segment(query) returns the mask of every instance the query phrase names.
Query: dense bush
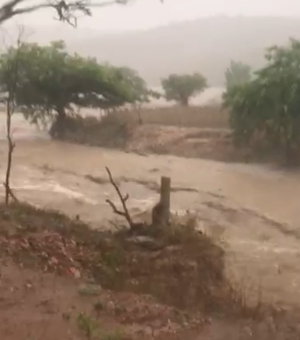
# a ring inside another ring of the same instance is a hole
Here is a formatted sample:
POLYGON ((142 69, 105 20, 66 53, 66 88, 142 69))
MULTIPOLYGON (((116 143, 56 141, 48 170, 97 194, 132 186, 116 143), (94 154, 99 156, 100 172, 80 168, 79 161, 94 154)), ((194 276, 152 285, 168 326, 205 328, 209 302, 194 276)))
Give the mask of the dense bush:
POLYGON ((267 63, 265 67, 256 72, 253 80, 240 86, 236 86, 228 89, 224 96, 225 106, 229 109, 230 117, 230 122, 234 132, 235 140, 240 144, 244 143, 247 144, 257 141, 274 149, 274 148, 284 156, 287 163, 291 164, 299 161, 300 140, 300 42, 296 40, 290 40, 289 45, 281 47, 275 46, 268 49, 266 55, 266 59, 267 63))

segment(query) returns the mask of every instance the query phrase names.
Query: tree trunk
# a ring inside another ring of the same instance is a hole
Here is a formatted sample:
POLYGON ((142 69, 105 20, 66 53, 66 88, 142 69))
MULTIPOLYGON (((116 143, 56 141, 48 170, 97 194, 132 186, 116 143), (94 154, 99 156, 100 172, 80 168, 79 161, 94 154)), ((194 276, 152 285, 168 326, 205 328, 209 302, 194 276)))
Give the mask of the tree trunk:
POLYGON ((141 106, 140 104, 136 104, 135 106, 134 104, 134 109, 137 113, 138 119, 139 124, 142 125, 143 123, 143 121, 141 115, 141 106))
POLYGON ((290 134, 289 127, 288 123, 284 122, 282 122, 282 127, 284 143, 285 153, 285 161, 287 166, 293 166, 297 165, 298 161, 298 156, 297 154, 298 148, 296 148, 294 144, 290 134))
POLYGON ((294 166, 298 165, 299 159, 298 161, 298 156, 296 148, 293 146, 290 140, 287 140, 285 144, 285 154, 286 164, 289 166, 294 166))
POLYGON ((58 139, 62 139, 64 137, 65 133, 66 114, 64 107, 57 107, 56 112, 57 110, 57 115, 55 120, 52 126, 51 125, 50 134, 51 136, 58 139))
POLYGON ((186 106, 185 107, 189 106, 189 97, 185 96, 182 96, 180 101, 182 106, 186 106))

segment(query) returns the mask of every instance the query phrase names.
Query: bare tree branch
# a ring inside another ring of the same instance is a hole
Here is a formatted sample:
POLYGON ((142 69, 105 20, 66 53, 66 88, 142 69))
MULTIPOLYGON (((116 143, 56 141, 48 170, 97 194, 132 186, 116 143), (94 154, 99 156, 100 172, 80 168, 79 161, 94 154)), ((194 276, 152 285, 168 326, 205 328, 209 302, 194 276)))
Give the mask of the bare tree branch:
POLYGON ((4 100, 6 105, 6 128, 8 148, 7 161, 7 166, 5 180, 3 184, 5 189, 5 202, 8 206, 10 197, 16 202, 18 202, 18 200, 14 194, 10 186, 10 180, 12 164, 12 158, 13 152, 16 146, 12 139, 11 132, 11 125, 12 115, 14 114, 16 105, 15 104, 16 89, 18 81, 19 75, 19 55, 23 37, 24 33, 24 29, 20 26, 18 36, 16 49, 17 51, 16 57, 10 65, 9 72, 9 77, 7 85, 7 96, 4 100))
POLYGON ((126 5, 130 0, 107 0, 103 1, 81 0, 70 1, 66 0, 44 0, 39 3, 35 5, 29 5, 27 0, 10 0, 0 7, 0 25, 6 21, 16 16, 33 12, 42 9, 47 8, 51 8, 55 10, 58 16, 58 21, 64 21, 75 27, 77 26, 77 14, 78 12, 85 15, 91 16, 91 7, 105 7, 117 4, 122 5, 126 5))
POLYGON ((126 217, 126 214, 122 211, 118 210, 116 206, 111 200, 107 199, 106 200, 106 201, 111 207, 114 213, 124 217, 126 217))
POLYGON ((111 200, 107 199, 106 201, 111 207, 114 213, 124 217, 127 221, 131 229, 133 229, 135 228, 135 224, 132 220, 126 205, 126 201, 128 200, 129 196, 127 193, 124 197, 122 194, 118 186, 115 182, 110 171, 108 167, 106 167, 106 170, 109 176, 110 181, 113 186, 115 189, 121 202, 123 207, 123 211, 118 210, 114 203, 111 200))

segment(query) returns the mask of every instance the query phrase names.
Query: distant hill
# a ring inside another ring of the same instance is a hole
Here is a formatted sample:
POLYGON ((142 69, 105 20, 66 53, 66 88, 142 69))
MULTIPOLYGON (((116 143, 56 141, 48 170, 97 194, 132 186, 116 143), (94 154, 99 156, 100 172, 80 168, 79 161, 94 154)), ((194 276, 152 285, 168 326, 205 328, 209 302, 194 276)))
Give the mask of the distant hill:
MULTIPOLYGON (((265 48, 273 44, 283 44, 287 42, 289 37, 300 38, 300 18, 262 17, 220 17, 201 18, 194 21, 178 23, 145 31, 139 31, 109 34, 98 33, 97 31, 88 31, 78 28, 75 35, 73 29, 67 29, 62 35, 55 33, 57 38, 66 38, 69 49, 87 55, 95 56, 101 61, 107 61, 119 65, 127 65, 138 70, 145 79, 153 86, 159 85, 161 78, 172 72, 183 73, 197 71, 202 72, 208 79, 212 86, 222 86, 224 82, 224 72, 231 59, 244 61, 256 68, 262 66, 264 61, 263 57, 265 48)), ((47 39, 47 35, 40 31, 36 37, 43 40, 47 39)))

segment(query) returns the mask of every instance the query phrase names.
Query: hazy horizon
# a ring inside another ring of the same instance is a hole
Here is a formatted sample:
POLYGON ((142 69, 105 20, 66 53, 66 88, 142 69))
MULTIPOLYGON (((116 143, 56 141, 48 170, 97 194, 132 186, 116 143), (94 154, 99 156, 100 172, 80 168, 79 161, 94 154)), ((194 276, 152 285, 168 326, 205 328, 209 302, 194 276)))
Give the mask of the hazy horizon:
MULTIPOLYGON (((136 69, 145 80, 152 86, 158 86, 161 79, 171 73, 183 73, 200 72, 207 78, 211 86, 224 86, 224 73, 231 60, 238 60, 249 64, 255 69, 263 65, 265 48, 274 44, 282 44, 287 42, 289 37, 300 38, 300 0, 266 0, 262 3, 257 0, 211 0, 210 2, 198 0, 165 0, 163 5, 159 0, 136 0, 125 6, 116 5, 97 9, 93 8, 93 16, 80 18, 77 29, 73 28, 54 19, 55 13, 50 10, 44 10, 15 18, 1 27, 4 36, 9 33, 9 37, 5 42, 9 44, 17 30, 17 24, 26 26, 26 40, 47 43, 52 40, 62 39, 66 41, 68 50, 74 52, 95 57, 101 62, 109 62, 116 65, 127 66, 136 69)), ((28 0, 28 3, 32 4, 39 0, 28 0)))
MULTIPOLYGON (((99 8, 94 7, 92 17, 84 17, 80 18, 80 28, 85 29, 90 29, 104 32, 146 29, 171 24, 175 22, 193 20, 201 18, 219 15, 230 16, 281 16, 300 17, 300 2, 297 0, 265 0, 261 2, 257 0, 212 0, 208 1, 194 0, 165 0, 163 4, 158 0, 134 0, 125 6, 121 5, 115 5, 99 8)), ((18 17, 4 26, 17 24, 48 28, 53 26, 65 30, 70 30, 67 26, 54 20, 55 16, 54 12, 48 9, 39 11, 18 17)), ((31 4, 40 3, 40 0, 28 0, 27 2, 31 4)), ((92 0, 91 3, 101 3, 101 0, 92 0)))

